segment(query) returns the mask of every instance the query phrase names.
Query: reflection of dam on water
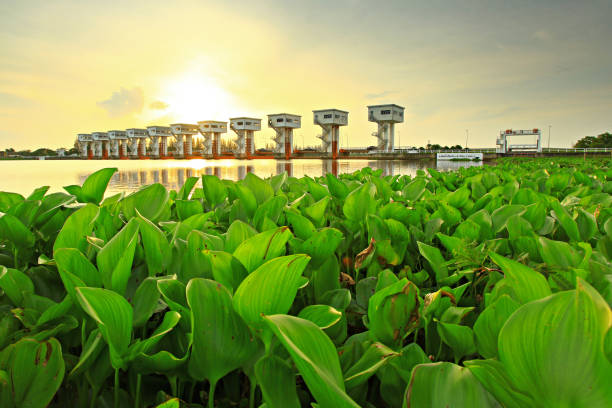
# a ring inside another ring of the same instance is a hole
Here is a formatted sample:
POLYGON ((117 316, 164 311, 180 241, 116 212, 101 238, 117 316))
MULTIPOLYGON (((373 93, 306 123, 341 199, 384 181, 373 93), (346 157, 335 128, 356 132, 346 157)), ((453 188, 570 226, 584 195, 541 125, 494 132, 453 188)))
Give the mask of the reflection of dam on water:
MULTIPOLYGON (((119 170, 112 178, 109 184, 108 193, 135 191, 145 184, 160 183, 168 189, 179 190, 189 177, 200 177, 204 174, 234 181, 244 179, 250 172, 262 178, 270 177, 285 172, 290 176, 300 178, 304 176, 315 177, 322 176, 328 173, 335 175, 354 172, 363 168, 382 169, 382 176, 406 175, 415 175, 417 170, 432 167, 445 170, 481 164, 470 162, 449 162, 443 163, 425 162, 382 160, 316 160, 303 159, 299 160, 251 160, 247 162, 235 160, 210 161, 204 160, 180 161, 133 161, 127 162, 123 161, 116 164, 119 170), (124 164, 128 164, 129 168, 125 168, 124 164)), ((85 173, 79 173, 78 179, 81 184, 92 171, 85 173)))

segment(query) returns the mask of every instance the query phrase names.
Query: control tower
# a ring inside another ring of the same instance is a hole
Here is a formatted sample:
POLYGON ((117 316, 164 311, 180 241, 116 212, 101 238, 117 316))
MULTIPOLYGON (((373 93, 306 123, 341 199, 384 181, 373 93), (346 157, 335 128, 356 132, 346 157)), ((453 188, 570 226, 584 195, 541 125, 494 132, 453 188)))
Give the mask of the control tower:
POLYGON ((77 139, 79 147, 81 157, 84 158, 91 159, 93 155, 92 148, 92 143, 93 139, 91 134, 78 134, 77 139))
POLYGON ((111 157, 116 158, 127 158, 127 142, 128 140, 126 131, 116 130, 110 130, 108 134, 110 141, 110 145, 111 157))
POLYGON ((277 153, 284 153, 285 158, 286 160, 290 159, 293 151, 293 129, 301 128, 301 117, 302 116, 284 113, 274 114, 268 115, 268 126, 274 129, 276 133, 274 140, 277 144, 275 151, 277 153))
POLYGON ((261 119, 244 117, 240 117, 236 118, 230 118, 230 128, 236 133, 238 137, 236 141, 238 146, 237 157, 249 159, 253 156, 255 151, 254 136, 254 131, 261 131, 261 119))
POLYGON ((136 158, 135 157, 143 158, 147 156, 146 149, 146 140, 148 137, 148 133, 147 129, 135 128, 132 128, 125 130, 129 141, 130 157, 136 158))
POLYGON ((95 158, 101 158, 108 159, 109 155, 109 138, 107 132, 92 132, 93 146, 93 154, 95 158))
POLYGON ((193 124, 176 123, 178 124, 170 124, 171 131, 174 135, 176 139, 176 144, 175 157, 179 157, 190 158, 192 155, 192 141, 193 135, 198 133, 198 126, 193 124), (183 137, 186 139, 183 142, 183 137))
POLYGON ((204 139, 204 144, 203 154, 205 158, 217 158, 220 156, 221 140, 221 134, 227 132, 227 122, 207 120, 208 121, 198 121, 198 128, 204 139))
POLYGON ((168 145, 167 141, 168 137, 172 136, 171 128, 163 126, 150 126, 146 128, 151 141, 151 153, 152 157, 159 158, 164 158, 168 157, 168 145))
POLYGON ((384 152, 393 152, 394 146, 394 124, 404 122, 404 107, 393 104, 388 104, 384 105, 378 105, 368 106, 368 121, 378 123, 378 131, 371 134, 378 138, 378 150, 384 152))
POLYGON ((508 129, 504 131, 500 131, 500 135, 496 142, 497 146, 496 151, 497 153, 522 152, 535 151, 539 153, 542 153, 541 134, 541 130, 536 128, 529 130, 516 130, 508 129), (511 137, 514 136, 536 136, 536 144, 520 144, 508 145, 507 137, 511 137))
POLYGON ((322 152, 326 153, 332 157, 332 159, 336 159, 338 155, 339 127, 348 125, 348 112, 335 109, 326 109, 324 110, 317 110, 313 111, 314 119, 314 124, 321 126, 323 133, 319 137, 322 141, 322 152))

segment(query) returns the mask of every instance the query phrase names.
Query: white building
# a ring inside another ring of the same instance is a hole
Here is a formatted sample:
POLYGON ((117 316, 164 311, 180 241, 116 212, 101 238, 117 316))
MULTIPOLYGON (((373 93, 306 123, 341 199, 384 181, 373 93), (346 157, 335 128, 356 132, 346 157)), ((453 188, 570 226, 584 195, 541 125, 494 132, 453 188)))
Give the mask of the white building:
POLYGON ((536 128, 529 130, 516 130, 508 129, 504 131, 500 131, 500 135, 496 142, 497 145, 496 152, 504 154, 510 152, 531 151, 542 152, 541 135, 541 130, 536 128), (509 145, 507 138, 514 136, 531 137, 536 136, 536 144, 517 144, 509 145))
POLYGON ((236 154, 238 158, 249 158, 254 155, 255 150, 254 135, 254 131, 261 131, 261 119, 245 117, 238 117, 236 118, 230 118, 230 128, 235 132, 238 137, 236 141, 238 147, 236 154))
POLYGON ((126 131, 118 130, 110 130, 108 134, 110 141, 111 153, 111 157, 116 158, 127 158, 127 145, 128 139, 126 131))
POLYGON ((319 137, 322 141, 322 152, 329 154, 334 159, 338 157, 339 134, 339 127, 348 125, 348 112, 336 109, 327 109, 323 110, 313 110, 314 124, 321 126, 323 132, 319 137))
POLYGON ((176 144, 175 157, 183 157, 187 158, 191 157, 193 153, 192 149, 193 143, 193 135, 198 133, 199 130, 198 125, 181 123, 170 124, 171 131, 174 135, 176 140, 176 144), (185 139, 183 142, 183 136, 185 139))
POLYGON ((128 141, 129 148, 130 152, 129 153, 131 157, 147 157, 146 148, 146 141, 148 137, 148 133, 147 129, 135 128, 131 128, 126 130, 128 141))
POLYGON ((90 152, 93 153, 93 148, 92 144, 93 140, 91 134, 77 134, 77 140, 81 157, 84 158, 90 158, 90 152))
POLYGON ((378 131, 371 134, 378 138, 378 150, 385 152, 393 152, 394 146, 394 130, 395 124, 404 122, 404 107, 394 104, 387 104, 383 105, 376 105, 368 106, 368 121, 378 123, 378 131))
POLYGON ((275 153, 284 153, 285 159, 290 159, 293 152, 293 129, 301 128, 301 117, 302 116, 284 113, 274 114, 268 115, 268 126, 276 131, 276 136, 274 139, 277 145, 275 149, 275 153))
POLYGON ((92 132, 93 148, 93 156, 96 158, 108 158, 109 154, 109 138, 107 132, 92 132))
POLYGON ((172 132, 170 127, 162 126, 150 126, 146 128, 151 141, 151 156, 157 158, 163 158, 168 157, 168 144, 167 139, 172 136, 172 132))
POLYGON ((221 136, 223 133, 227 133, 227 122, 208 120, 206 121, 198 121, 198 128, 204 139, 203 146, 204 144, 203 153, 204 157, 209 158, 216 158, 220 156, 221 140, 221 136))

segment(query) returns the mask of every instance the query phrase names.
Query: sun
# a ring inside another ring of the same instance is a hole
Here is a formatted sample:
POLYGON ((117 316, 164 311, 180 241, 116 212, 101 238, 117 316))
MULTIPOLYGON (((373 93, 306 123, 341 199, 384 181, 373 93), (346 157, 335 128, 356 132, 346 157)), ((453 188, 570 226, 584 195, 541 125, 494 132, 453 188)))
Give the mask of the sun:
POLYGON ((168 105, 167 114, 179 122, 195 123, 204 120, 226 120, 231 115, 234 104, 232 96, 221 87, 215 78, 202 72, 193 71, 184 73, 165 82, 158 97, 168 105))

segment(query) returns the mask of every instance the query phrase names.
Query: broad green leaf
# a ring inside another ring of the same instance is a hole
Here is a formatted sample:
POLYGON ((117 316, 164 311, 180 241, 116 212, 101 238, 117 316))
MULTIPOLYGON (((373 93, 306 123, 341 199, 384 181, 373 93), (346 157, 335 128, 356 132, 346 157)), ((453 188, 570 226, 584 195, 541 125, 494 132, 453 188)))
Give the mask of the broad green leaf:
POLYGON ((34 294, 34 285, 31 279, 26 274, 19 270, 0 266, 0 288, 13 304, 15 307, 25 307, 25 299, 34 294))
POLYGON ((188 177, 185 181, 183 185, 178 192, 177 197, 178 200, 188 200, 191 193, 194 187, 198 180, 198 178, 196 177, 188 177))
POLYGON ((312 322, 296 317, 285 315, 264 316, 265 322, 291 356, 309 390, 321 407, 360 407, 346 394, 344 382, 335 346, 326 334, 312 322))
POLYGON ((26 338, 9 346, 0 353, 0 402, 5 408, 16 407, 43 408, 49 405, 62 383, 65 372, 65 366, 60 342, 54 338, 41 342, 26 338))
POLYGON ((522 304, 535 300, 543 298, 551 294, 550 288, 544 276, 530 268, 522 264, 499 255, 495 253, 491 253, 491 259, 498 265, 499 265, 504 273, 504 279, 514 292, 514 298, 522 304))
POLYGON ((393 348, 400 346, 405 336, 413 330, 418 322, 418 309, 419 305, 418 292, 418 288, 411 282, 405 278, 378 291, 369 298, 367 314, 368 318, 370 335, 373 340, 381 342, 393 348))
POLYGON ((242 242, 236 249, 232 255, 241 262, 249 273, 253 271, 266 261, 277 257, 285 253, 285 247, 288 240, 292 234, 288 227, 281 227, 277 229, 265 231, 254 236, 242 242))
POLYGON ((274 196, 274 190, 271 185, 254 174, 252 173, 248 173, 243 181, 243 185, 250 189, 257 201, 257 204, 261 205, 263 203, 271 197, 274 196))
POLYGON ((67 218, 62 228, 58 234, 53 247, 54 252, 61 248, 75 248, 84 252, 88 244, 86 238, 91 233, 94 226, 94 222, 99 213, 99 208, 92 204, 89 204, 77 210, 67 218))
POLYGON ((300 254, 275 258, 263 264, 244 279, 234 294, 234 308, 247 324, 260 328, 263 326, 262 315, 287 313, 292 305, 301 281, 301 276, 310 259, 308 256, 300 254))
POLYGON ((128 224, 111 239, 97 254, 97 264, 105 288, 114 290, 118 293, 123 295, 126 289, 128 280, 131 274, 131 270, 135 251, 138 240, 139 223, 136 219, 132 219, 128 224))
POLYGON ((190 375, 199 380, 207 379, 213 384, 230 372, 238 368, 247 362, 257 350, 256 341, 238 314, 234 311, 230 294, 224 286, 214 281, 200 278, 190 280, 187 286, 186 293, 188 303, 191 309, 192 321, 193 344, 188 366, 190 375))
POLYGON ((195 200, 177 200, 174 202, 176 209, 177 215, 179 220, 184 220, 194 215, 203 213, 203 208, 200 202, 195 200))
POLYGON ((308 254, 312 257, 312 267, 318 267, 331 257, 332 259, 336 250, 343 239, 343 235, 339 230, 332 228, 323 228, 315 233, 300 246, 301 252, 308 254))
POLYGON ((153 222, 158 221, 167 206, 169 198, 168 192, 162 184, 156 183, 145 187, 127 196, 120 201, 121 209, 128 220, 140 214, 145 218, 153 222))
POLYGON ((551 266, 558 266, 564 268, 569 268, 578 267, 582 259, 582 256, 566 242, 550 240, 544 237, 539 237, 538 241, 539 245, 539 252, 544 262, 551 266))
POLYGON ((512 216, 519 215, 525 213, 526 207, 522 205, 505 205, 493 211, 491 215, 494 231, 497 233, 506 227, 509 220, 512 216))
POLYGON ((323 227, 326 222, 326 212, 328 205, 331 200, 329 196, 325 196, 325 197, 313 204, 307 207, 303 208, 303 214, 313 221, 314 225, 319 228, 323 227))
POLYGON ((475 407, 484 408, 501 406, 483 387, 468 369, 448 362, 438 362, 440 363, 420 364, 413 369, 411 381, 406 393, 404 408, 413 407, 452 408, 475 407))
POLYGON ((591 240, 597 231, 597 223, 595 218, 593 214, 584 210, 583 208, 578 208, 578 215, 576 221, 580 234, 581 240, 586 242, 591 240))
MULTIPOLYGON (((612 325, 612 311, 600 295, 586 282, 578 278, 577 289, 560 292, 541 300, 528 303, 522 306, 511 315, 499 334, 499 359, 502 364, 495 369, 502 372, 498 377, 508 379, 511 383, 512 387, 544 407, 606 407, 612 405, 612 364, 605 356, 603 349, 605 335, 612 325)), ((475 375, 490 375, 485 371, 474 371, 475 375)), ((489 380, 482 381, 486 387, 489 380)), ((490 387, 492 393, 498 388, 490 387)))
POLYGON ((95 204, 99 204, 101 202, 109 182, 114 173, 119 170, 116 168, 104 168, 93 173, 87 177, 81 188, 81 196, 77 198, 82 202, 87 202, 95 204))
POLYGON ((566 233, 570 240, 579 242, 581 241, 580 232, 577 224, 575 220, 569 215, 567 211, 557 200, 553 200, 550 204, 553 210, 554 210, 554 214, 563 229, 566 233))
POLYGON ((363 385, 371 376, 375 374, 378 369, 400 355, 398 353, 381 343, 372 343, 358 361, 346 371, 344 375, 345 379, 345 385, 348 390, 363 385))
POLYGON ((102 279, 98 271, 95 267, 80 251, 75 248, 61 248, 56 250, 54 255, 60 277, 66 290, 76 303, 78 300, 75 291, 75 287, 79 286, 102 287, 102 279))
POLYGON ((0 191, 0 212, 6 213, 13 207, 23 202, 26 199, 21 195, 16 193, 0 191))
POLYGON ((303 240, 307 240, 315 233, 316 229, 315 227, 309 219, 296 212, 292 211, 286 211, 286 217, 288 222, 291 226, 294 233, 297 237, 303 240))
POLYGON ((133 327, 141 327, 145 325, 157 307, 160 297, 160 293, 157 286, 157 279, 151 277, 147 277, 140 284, 136 290, 133 297, 133 327))
POLYGON ((254 228, 242 221, 236 219, 229 227, 225 236, 225 242, 224 251, 231 254, 238 248, 241 243, 254 236, 258 233, 254 228))
POLYGON ((510 316, 520 305, 507 295, 503 295, 491 305, 485 308, 483 312, 478 317, 473 327, 476 344, 479 353, 486 358, 498 357, 498 337, 501 329, 510 316))
POLYGON ((10 214, 5 214, 0 217, 0 241, 4 240, 11 243, 18 248, 30 248, 34 246, 36 238, 32 232, 16 217, 10 214))
POLYGON ((436 281, 439 281, 443 279, 448 277, 448 270, 445 264, 446 262, 442 256, 439 249, 423 243, 418 241, 418 247, 421 254, 428 262, 434 274, 436 281))
POLYGON ((452 350, 455 358, 455 362, 458 363, 460 359, 467 355, 472 354, 476 352, 476 347, 474 341, 474 333, 470 327, 452 323, 446 323, 440 320, 437 324, 437 330, 443 342, 449 346, 452 350))
POLYGON ((140 215, 137 219, 140 234, 142 239, 142 243, 149 276, 153 276, 162 274, 170 260, 171 256, 171 246, 163 232, 154 224, 150 221, 140 215))
POLYGON ((96 323, 102 335, 109 347, 110 352, 111 364, 115 369, 124 368, 125 361, 123 359, 128 349, 131 339, 133 315, 132 307, 123 297, 112 291, 100 288, 78 287, 76 290, 78 300, 81 307, 96 323))
POLYGON ((262 390, 263 398, 269 408, 298 408, 301 406, 297 395, 295 381, 295 376, 291 368, 285 361, 274 355, 268 355, 259 359, 255 365, 255 373, 258 384, 262 390))
POLYGON ((206 201, 210 204, 211 208, 214 208, 223 202, 227 197, 227 189, 221 180, 217 177, 213 175, 202 175, 202 183, 204 194, 206 201))
POLYGON ((418 177, 405 186, 402 193, 405 198, 410 201, 416 201, 420 199, 426 189, 427 181, 425 178, 418 177))
POLYGON ((377 188, 371 183, 366 183, 351 192, 346 199, 343 206, 343 213, 349 221, 357 223, 364 223, 368 214, 374 213, 376 204, 374 197, 377 188))
POLYGON ((299 312, 298 317, 315 323, 319 328, 324 329, 331 327, 339 321, 343 313, 328 305, 320 305, 310 305, 306 307, 299 312))
POLYGON ((339 199, 344 200, 349 192, 347 186, 343 182, 339 180, 331 173, 326 173, 326 179, 329 192, 335 197, 339 199))

